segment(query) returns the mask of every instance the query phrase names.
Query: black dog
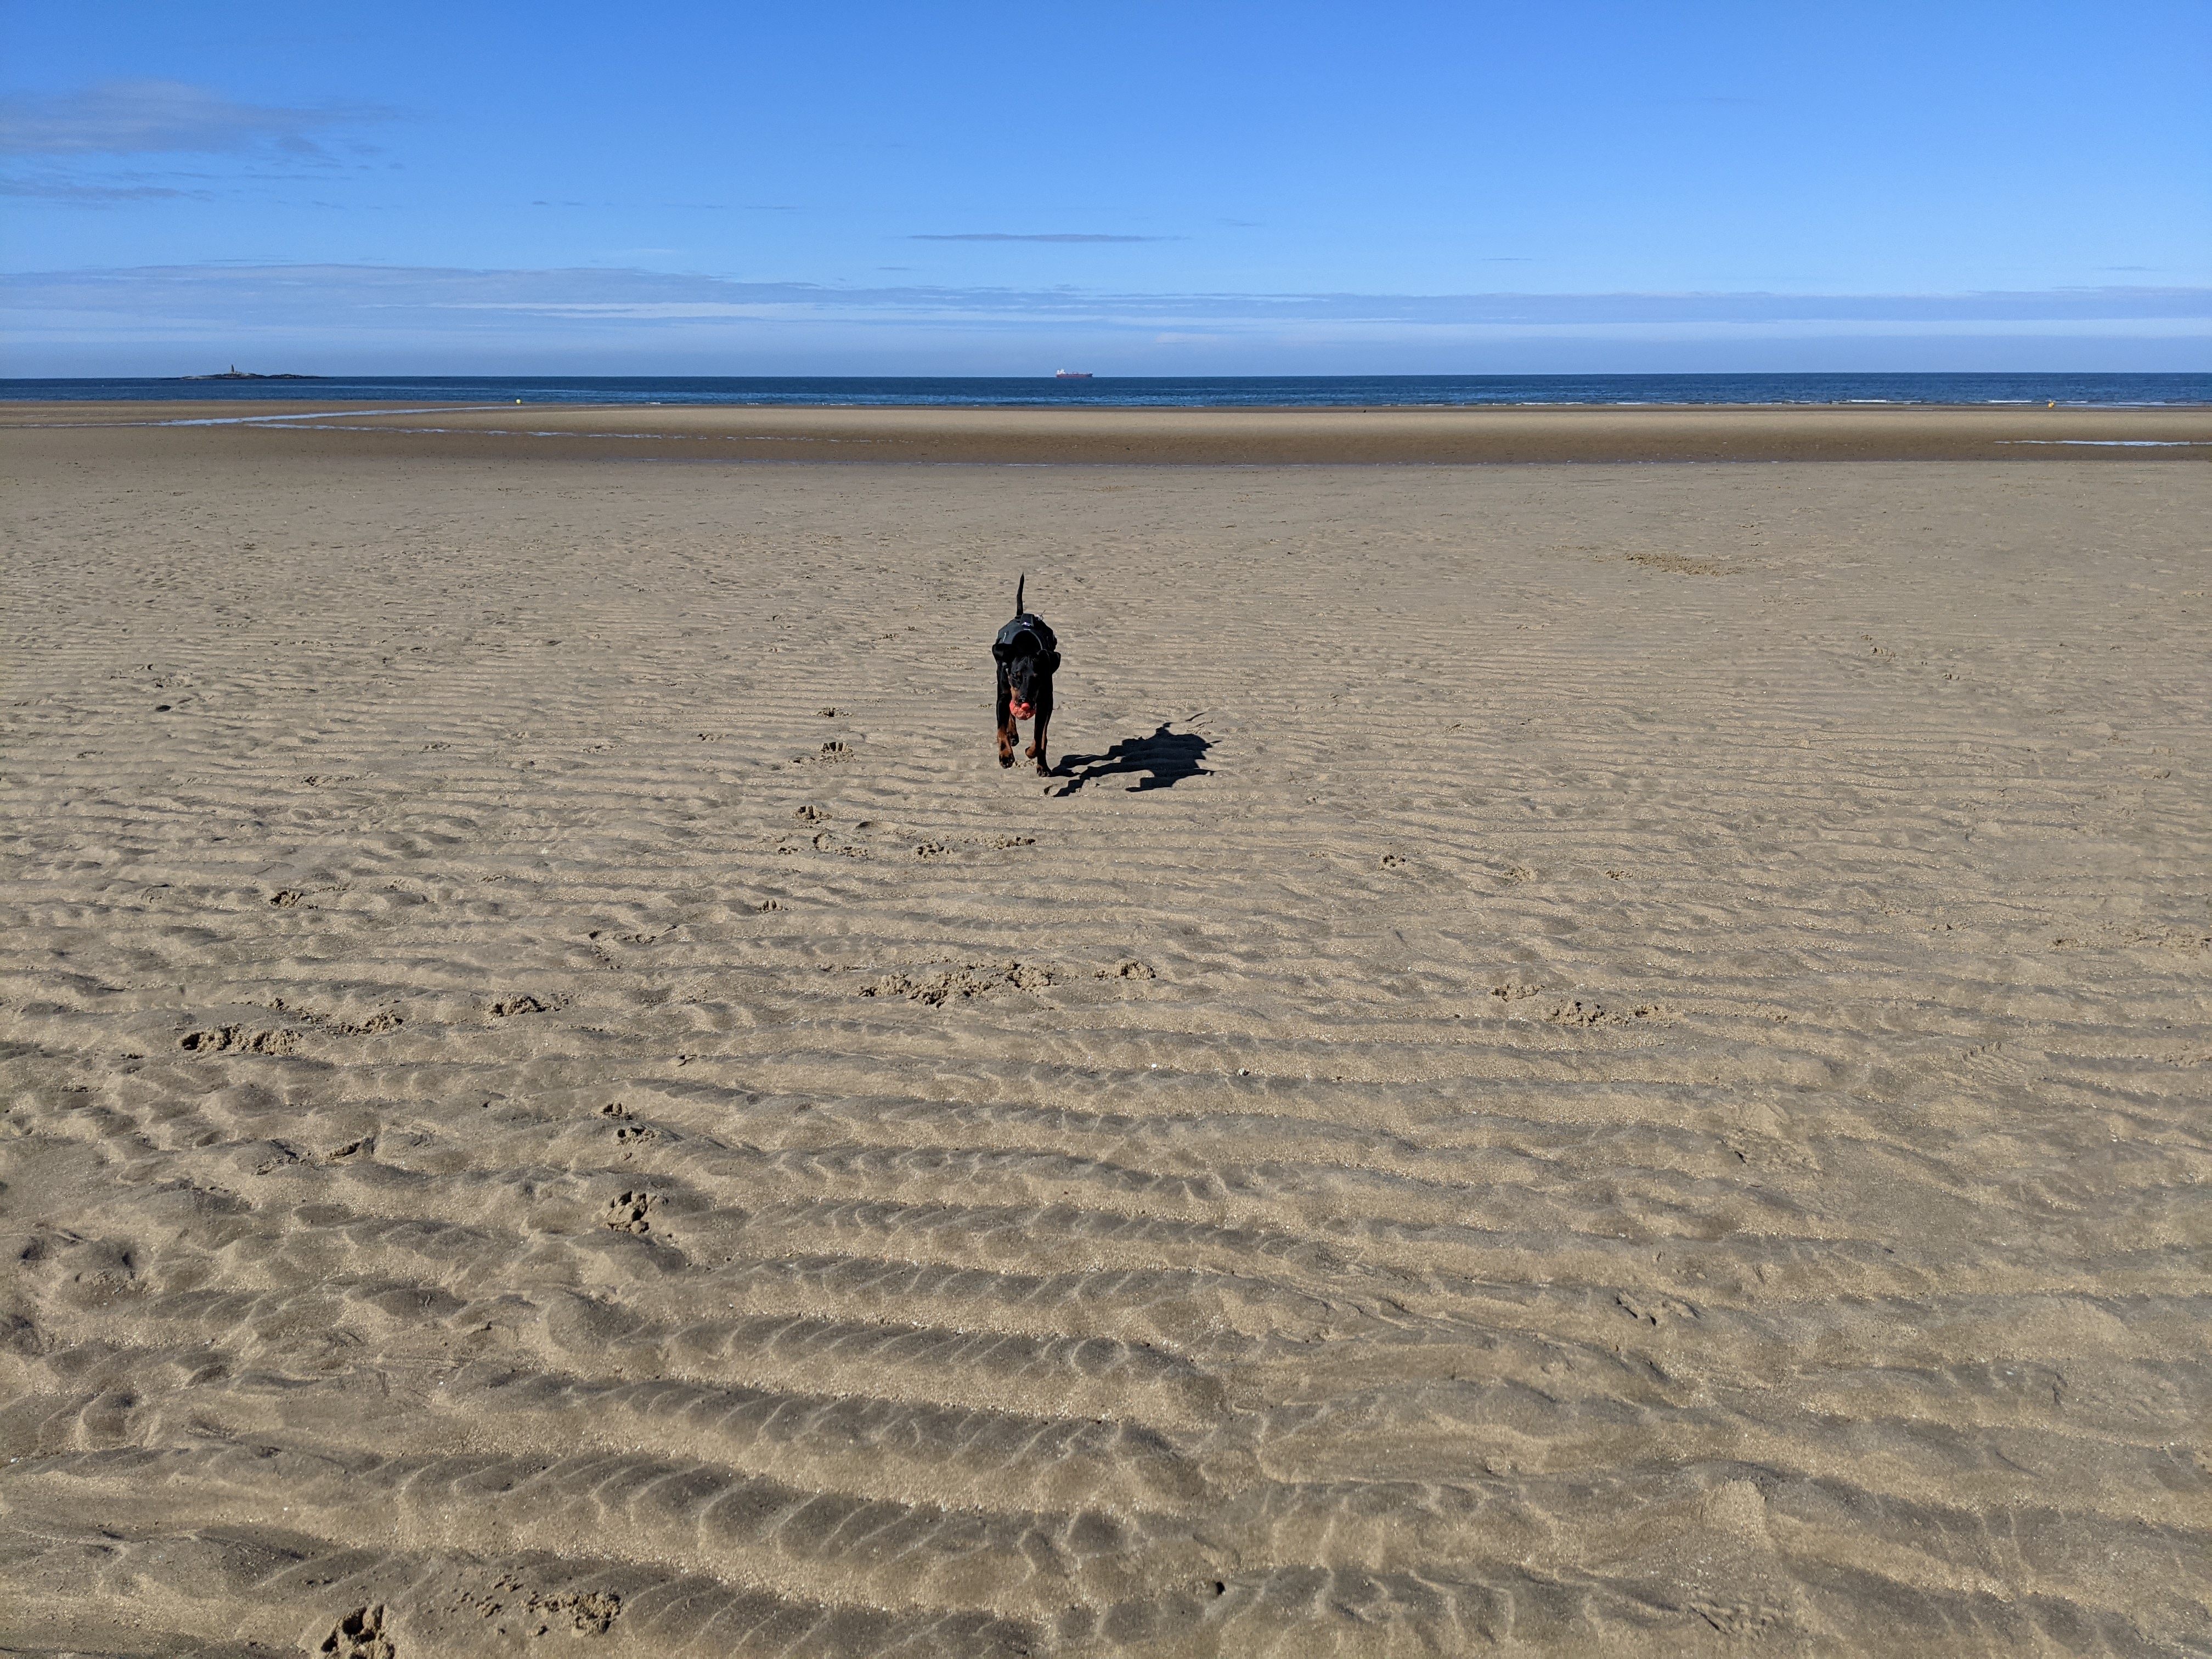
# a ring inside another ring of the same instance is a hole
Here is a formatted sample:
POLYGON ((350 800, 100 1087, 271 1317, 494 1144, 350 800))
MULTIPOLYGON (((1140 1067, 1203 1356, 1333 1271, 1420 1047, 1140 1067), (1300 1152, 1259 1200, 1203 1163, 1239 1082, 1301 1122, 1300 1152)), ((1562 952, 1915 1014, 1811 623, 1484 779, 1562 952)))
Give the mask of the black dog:
POLYGON ((1025 574, 1018 581, 1017 615, 1000 630, 991 649, 997 664, 995 719, 999 761, 1003 768, 1013 765, 1018 720, 1034 719, 1034 740, 1025 752, 1035 758, 1039 774, 1051 773, 1047 750, 1048 729, 1054 706, 1054 676, 1061 661, 1053 629, 1024 607, 1025 574))

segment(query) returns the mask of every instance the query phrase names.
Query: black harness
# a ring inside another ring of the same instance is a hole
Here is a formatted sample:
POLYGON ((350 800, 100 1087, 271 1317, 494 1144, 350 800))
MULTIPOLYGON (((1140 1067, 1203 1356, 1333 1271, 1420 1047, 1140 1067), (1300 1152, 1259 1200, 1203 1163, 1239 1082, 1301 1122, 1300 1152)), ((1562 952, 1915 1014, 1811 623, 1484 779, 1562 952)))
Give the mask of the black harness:
POLYGON ((999 632, 991 648, 994 658, 1001 665, 1016 656, 1029 655, 1037 658, 1039 671, 1049 673, 1057 670, 1060 661, 1054 631, 1039 617, 1025 612, 1009 621, 999 632))

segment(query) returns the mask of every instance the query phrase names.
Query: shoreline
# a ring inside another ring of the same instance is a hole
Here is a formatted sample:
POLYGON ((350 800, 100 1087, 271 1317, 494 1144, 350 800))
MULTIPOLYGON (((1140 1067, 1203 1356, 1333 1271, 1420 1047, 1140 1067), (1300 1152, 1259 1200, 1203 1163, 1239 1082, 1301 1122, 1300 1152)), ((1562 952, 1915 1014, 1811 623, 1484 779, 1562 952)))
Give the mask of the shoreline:
POLYGON ((1426 401, 1348 404, 1046 403, 1017 400, 921 403, 775 399, 528 399, 346 398, 342 392, 326 399, 185 397, 129 398, 0 398, 0 410, 92 408, 122 410, 185 404, 216 408, 337 401, 368 412, 414 403, 438 408, 512 407, 606 410, 654 409, 929 412, 945 411, 1018 412, 1043 415, 1194 413, 1228 415, 1275 414, 1425 413, 1443 415, 1540 410, 1612 411, 1894 411, 1969 412, 2049 411, 2079 413, 2212 411, 2212 399, 2089 403, 2039 399, 1995 399, 1961 403, 1904 399, 1778 400, 1747 402, 1667 400, 1498 400, 1451 404, 1426 401))
POLYGON ((62 433, 102 432, 165 450, 368 455, 414 459, 636 459, 641 441, 684 444, 687 459, 1098 465, 1480 465, 1559 462, 2188 460, 2212 459, 2212 406, 2067 409, 1945 405, 1386 405, 1320 409, 691 404, 370 404, 333 410, 326 399, 0 403, 0 426, 21 449, 64 441, 62 433))

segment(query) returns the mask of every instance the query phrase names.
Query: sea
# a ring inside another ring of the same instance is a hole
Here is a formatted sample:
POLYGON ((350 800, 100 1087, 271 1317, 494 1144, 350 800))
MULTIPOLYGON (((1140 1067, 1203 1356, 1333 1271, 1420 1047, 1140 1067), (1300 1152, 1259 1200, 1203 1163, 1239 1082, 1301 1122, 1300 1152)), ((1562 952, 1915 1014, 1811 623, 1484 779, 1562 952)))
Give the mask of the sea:
POLYGON ((1018 377, 337 376, 231 380, 193 378, 0 379, 0 401, 240 399, 499 404, 947 406, 1253 408, 1510 405, 2058 405, 2065 407, 2166 407, 2212 404, 2212 374, 2039 373, 2035 372, 1229 377, 1018 377))

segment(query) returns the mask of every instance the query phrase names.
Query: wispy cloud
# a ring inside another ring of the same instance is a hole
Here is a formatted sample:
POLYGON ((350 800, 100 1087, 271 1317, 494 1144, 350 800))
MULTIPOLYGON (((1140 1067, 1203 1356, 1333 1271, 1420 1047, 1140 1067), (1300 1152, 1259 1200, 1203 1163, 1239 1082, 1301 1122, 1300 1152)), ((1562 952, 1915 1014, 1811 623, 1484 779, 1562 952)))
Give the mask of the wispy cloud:
POLYGON ((625 268, 484 270, 349 265, 227 264, 29 273, 0 276, 0 307, 15 356, 165 349, 410 356, 583 351, 795 354, 820 341, 867 354, 945 341, 984 351, 993 341, 1026 341, 1038 350, 1222 343, 1279 362, 1285 352, 1451 353, 1511 343, 1759 343, 2001 339, 2212 342, 2212 289, 2136 286, 1941 295, 1607 294, 1112 293, 1085 289, 761 283, 625 268))
POLYGON ((1077 244, 1160 242, 1187 240, 1177 236, 1079 233, 1053 233, 1042 234, 977 232, 923 234, 910 235, 908 240, 939 241, 994 242, 1073 243, 1077 244))
POLYGON ((389 112, 363 106, 284 107, 237 102, 210 88, 173 80, 110 80, 62 94, 11 94, 0 98, 0 153, 52 157, 82 157, 185 153, 240 153, 266 146, 299 155, 322 154, 314 136, 331 128, 382 118, 389 112))
MULTIPOLYGON (((678 202, 656 204, 669 210, 690 211, 793 212, 799 210, 796 206, 780 204, 740 204, 678 202)), ((581 209, 593 207, 605 208, 636 205, 605 201, 594 203, 560 198, 532 198, 531 206, 581 209)))
POLYGON ((62 178, 0 178, 0 196, 30 198, 82 206, 117 206, 124 204, 161 200, 211 200, 214 193, 207 189, 139 184, 93 183, 62 178))

